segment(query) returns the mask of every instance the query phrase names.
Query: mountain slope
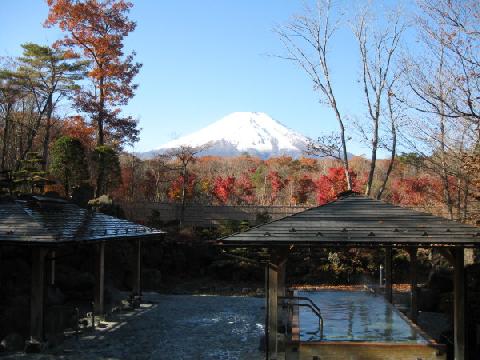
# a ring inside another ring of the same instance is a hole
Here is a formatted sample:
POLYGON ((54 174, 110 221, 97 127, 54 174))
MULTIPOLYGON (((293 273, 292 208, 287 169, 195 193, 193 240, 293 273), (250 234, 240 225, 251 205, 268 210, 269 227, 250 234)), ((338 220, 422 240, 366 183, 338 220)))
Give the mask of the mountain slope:
POLYGON ((164 152, 184 145, 193 147, 208 146, 207 150, 203 151, 201 155, 235 156, 244 153, 265 158, 273 156, 286 155, 297 157, 301 156, 308 143, 308 138, 286 127, 266 114, 258 112, 235 112, 196 132, 166 143, 155 150, 143 155, 146 156, 164 152))

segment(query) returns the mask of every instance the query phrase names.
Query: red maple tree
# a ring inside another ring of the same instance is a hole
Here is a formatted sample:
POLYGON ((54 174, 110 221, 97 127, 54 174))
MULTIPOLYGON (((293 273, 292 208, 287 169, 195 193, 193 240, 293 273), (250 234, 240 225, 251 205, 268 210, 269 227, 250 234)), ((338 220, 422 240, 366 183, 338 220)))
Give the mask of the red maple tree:
POLYGON ((278 171, 270 171, 267 177, 270 183, 271 189, 271 200, 272 204, 277 198, 279 194, 284 188, 288 183, 289 181, 288 179, 284 179, 279 175, 278 171))
POLYGON ((391 188, 391 192, 387 198, 391 203, 407 206, 411 206, 415 207, 419 206, 428 208, 436 203, 440 204, 441 202, 442 187, 440 179, 425 175, 418 177, 413 177, 394 179, 391 188))
POLYGON ((255 187, 252 182, 251 178, 247 175, 245 174, 244 173, 236 183, 238 201, 248 204, 252 204, 256 201, 255 187))
POLYGON ((214 197, 222 204, 226 204, 230 198, 233 193, 235 185, 236 179, 234 176, 228 176, 224 177, 218 176, 215 180, 212 192, 214 197))
MULTIPOLYGON (((315 181, 316 201, 320 205, 330 202, 336 199, 338 194, 347 190, 348 188, 345 172, 343 167, 328 168, 327 174, 321 176, 315 181)), ((350 169, 350 177, 352 184, 353 191, 359 192, 362 186, 361 182, 357 180, 357 175, 354 171, 350 169)))

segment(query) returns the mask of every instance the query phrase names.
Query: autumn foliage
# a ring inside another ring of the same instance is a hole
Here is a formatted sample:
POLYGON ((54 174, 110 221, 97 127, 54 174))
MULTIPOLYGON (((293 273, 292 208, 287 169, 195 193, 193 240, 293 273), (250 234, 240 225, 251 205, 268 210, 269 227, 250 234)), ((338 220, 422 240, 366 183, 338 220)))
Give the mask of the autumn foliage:
MULTIPOLYGON (((347 186, 346 175, 344 169, 340 167, 335 167, 327 169, 327 174, 320 176, 315 182, 316 200, 319 205, 335 200, 337 198, 337 194, 341 193, 347 190, 347 186)), ((361 184, 357 179, 357 175, 354 171, 350 170, 350 176, 352 183, 353 191, 360 192, 364 184, 361 184)))
POLYGON ((168 199, 171 201, 177 201, 181 200, 182 194, 182 188, 185 183, 185 197, 190 200, 193 196, 196 183, 196 176, 193 174, 188 174, 185 180, 183 175, 180 175, 172 181, 170 186, 167 192, 168 199))
POLYGON ((236 180, 234 176, 227 176, 223 177, 219 175, 215 180, 213 190, 213 194, 216 200, 221 204, 226 204, 231 197, 233 193, 235 185, 235 180, 236 180))
POLYGON ((82 116, 72 116, 67 118, 62 121, 62 127, 61 132, 63 135, 78 139, 81 141, 83 146, 87 149, 93 149, 95 142, 95 128, 88 124, 82 116))
POLYGON ((408 206, 415 207, 420 205, 425 206, 432 203, 441 201, 442 187, 439 180, 423 174, 422 176, 413 178, 402 178, 393 180, 392 189, 389 198, 392 203, 408 206))
POLYGON ((106 140, 114 141, 135 140, 139 134, 136 128, 136 121, 130 117, 122 117, 119 106, 126 105, 133 96, 137 85, 133 83, 133 79, 139 71, 141 64, 134 62, 135 52, 125 56, 123 49, 124 38, 135 29, 136 24, 126 17, 133 4, 123 0, 105 0, 101 1, 93 0, 80 1, 68 0, 48 0, 49 11, 45 26, 52 26, 57 25, 65 34, 64 38, 56 42, 54 46, 66 48, 74 55, 83 57, 89 60, 91 65, 88 71, 88 76, 93 84, 93 88, 83 87, 78 93, 76 99, 77 108, 86 114, 90 114, 90 118, 96 129, 96 140, 98 145, 103 145, 106 140))

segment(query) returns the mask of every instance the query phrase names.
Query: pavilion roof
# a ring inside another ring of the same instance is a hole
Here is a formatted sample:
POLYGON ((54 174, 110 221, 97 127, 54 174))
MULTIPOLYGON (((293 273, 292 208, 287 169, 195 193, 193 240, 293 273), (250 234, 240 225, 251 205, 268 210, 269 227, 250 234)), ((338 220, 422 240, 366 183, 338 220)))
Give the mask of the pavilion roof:
POLYGON ((219 239, 217 243, 224 246, 255 246, 266 247, 286 245, 303 246, 349 246, 353 247, 398 246, 452 246, 456 245, 467 246, 478 246, 480 242, 480 228, 460 223, 441 217, 390 204, 351 192, 342 195, 336 200, 321 206, 316 207, 255 227, 243 232, 238 233, 219 239))
POLYGON ((52 246, 76 242, 93 242, 159 237, 166 233, 165 232, 101 213, 87 210, 64 200, 35 196, 26 201, 0 202, 0 244, 37 245, 52 246))

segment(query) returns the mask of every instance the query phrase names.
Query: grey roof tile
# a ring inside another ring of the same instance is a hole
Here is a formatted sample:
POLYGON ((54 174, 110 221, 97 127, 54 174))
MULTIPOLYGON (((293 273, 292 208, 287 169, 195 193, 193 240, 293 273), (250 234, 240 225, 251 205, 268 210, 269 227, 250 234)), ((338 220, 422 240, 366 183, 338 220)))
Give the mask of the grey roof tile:
POLYGON ((32 245, 39 244, 52 246, 72 242, 99 241, 109 241, 141 238, 160 237, 166 232, 97 212, 93 212, 82 208, 63 200, 40 197, 35 197, 30 201, 0 202, 0 244, 13 244, 32 245))
POLYGON ((475 246, 480 245, 480 228, 456 222, 440 217, 393 205, 361 195, 353 193, 341 196, 336 201, 267 223, 236 234, 219 239, 218 244, 228 246, 262 246, 291 245, 308 246, 312 245, 333 246, 382 246, 401 245, 422 246, 445 245, 460 245, 475 246))

